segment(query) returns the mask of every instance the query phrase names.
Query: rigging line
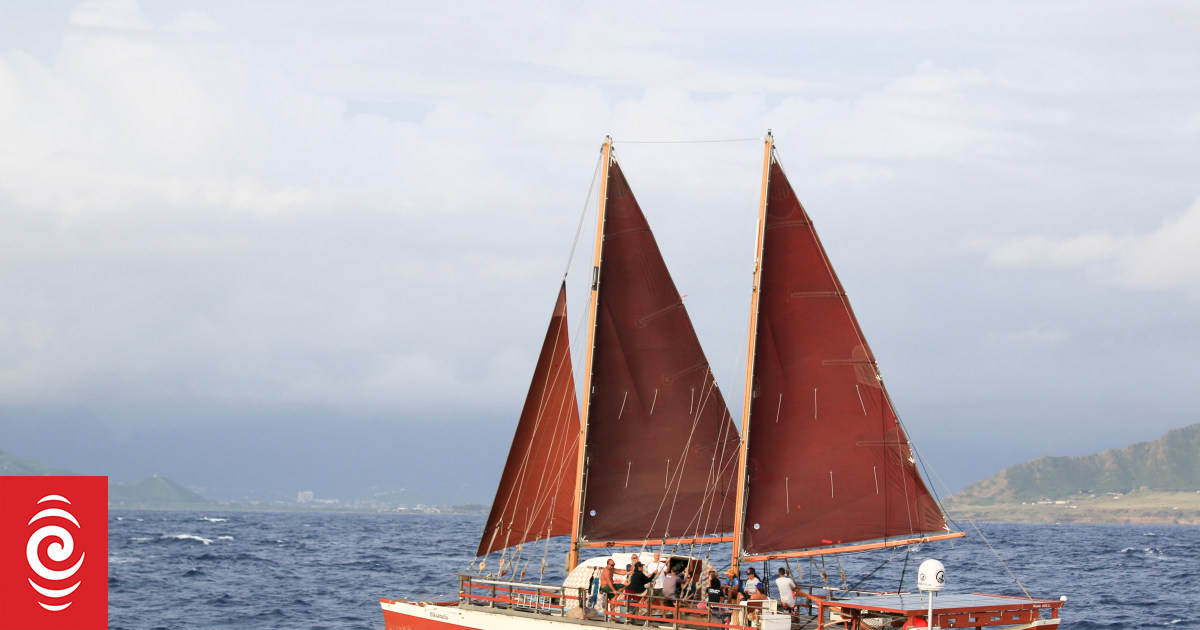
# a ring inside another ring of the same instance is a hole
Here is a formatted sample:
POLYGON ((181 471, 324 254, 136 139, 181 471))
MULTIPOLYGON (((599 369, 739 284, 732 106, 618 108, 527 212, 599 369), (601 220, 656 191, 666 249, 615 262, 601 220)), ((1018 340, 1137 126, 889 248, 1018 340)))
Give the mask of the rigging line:
MULTIPOLYGON (((726 299, 722 302, 721 313, 721 320, 725 320, 728 315, 728 302, 730 302, 730 296, 732 289, 734 278, 734 269, 730 270, 730 281, 727 286, 730 286, 730 290, 726 290, 726 299)), ((742 235, 739 236, 739 243, 744 241, 746 228, 749 222, 749 210, 743 215, 743 224, 742 235)), ((697 424, 695 419, 689 437, 689 444, 695 436, 697 424)), ((763 138, 753 138, 744 140, 731 140, 731 142, 752 142, 750 141, 759 142, 763 138)), ((674 509, 674 505, 672 502, 671 514, 668 514, 667 519, 668 527, 672 519, 674 509)), ((660 501, 659 509, 656 510, 655 523, 664 507, 660 501)), ((706 486, 715 488, 716 484, 715 479, 713 484, 706 484, 706 486)), ((700 418, 701 412, 697 412, 696 419, 700 418)), ((679 467, 680 473, 684 472, 682 466, 679 467)), ((708 396, 704 396, 701 400, 707 400, 708 396)), ((677 497, 679 489, 677 486, 676 495, 677 497)), ((708 502, 702 502, 702 509, 704 504, 708 502)), ((702 410, 704 406, 702 402, 701 406, 702 410)), ((706 379, 708 378, 709 374, 706 374, 706 379)), ((682 458, 680 464, 684 463, 682 458)), ((697 518, 702 515, 696 515, 697 518)), ((715 378, 715 374, 711 375, 715 378)), ((714 381, 714 389, 715 387, 715 379, 714 381)), ((666 498, 664 495, 664 503, 666 498)))
MULTIPOLYGON (((719 518, 730 501, 730 490, 729 485, 736 473, 738 443, 735 441, 733 452, 718 456, 715 452, 710 467, 710 482, 708 486, 714 498, 719 494, 721 504, 714 509, 710 505, 705 522, 706 530, 713 518, 719 518), (723 482, 725 491, 720 488, 723 482)), ((722 454, 728 445, 727 440, 729 430, 737 433, 731 422, 727 422, 722 430, 722 434, 727 437, 722 442, 722 454)), ((716 542, 710 542, 705 545, 706 555, 715 547, 716 542)), ((733 527, 738 527, 738 516, 734 515, 733 527)))
MULTIPOLYGON (((744 364, 745 354, 743 350, 745 338, 739 334, 734 350, 724 349, 715 355, 719 360, 709 363, 715 380, 716 371, 725 374, 736 374, 740 365, 744 364)), ((739 264, 731 264, 729 268, 718 318, 718 329, 723 329, 730 318, 730 304, 734 291, 734 286, 738 279, 742 277, 739 264)), ((758 187, 756 182, 752 196, 747 202, 746 208, 742 214, 743 218, 741 230, 732 250, 734 261, 741 259, 737 252, 743 252, 751 216, 757 217, 758 198, 758 187)), ((764 137, 730 140, 713 140, 707 142, 762 142, 764 137)))
MULTIPOLYGON (((532 432, 538 433, 543 421, 547 416, 547 407, 553 386, 557 381, 558 375, 555 375, 549 383, 543 385, 540 394, 532 432)), ((526 476, 528 472, 534 446, 531 441, 525 448, 522 460, 519 466, 516 480, 518 489, 515 497, 519 505, 521 495, 525 485, 526 476)), ((554 343, 551 348, 551 361, 557 353, 558 338, 556 334, 554 343)), ((545 470, 543 470, 538 488, 542 488, 545 476, 545 470)), ((551 437, 552 444, 557 432, 557 427, 551 437)), ((514 497, 510 493, 509 501, 514 497)))
POLYGON ((571 265, 574 259, 574 255, 588 211, 592 195, 601 170, 601 162, 603 158, 603 152, 597 160, 593 175, 584 204, 584 208, 581 214, 578 226, 572 244, 568 258, 567 266, 563 274, 564 281, 568 275, 571 265))
MULTIPOLYGON (((926 463, 925 459, 915 445, 910 439, 909 445, 926 476, 936 479, 948 493, 950 488, 948 486, 932 466, 926 463)), ((962 528, 958 526, 957 522, 952 519, 946 510, 937 491, 936 485, 931 483, 929 489, 936 503, 947 521, 948 521, 961 531, 962 528)), ((897 422, 902 424, 897 415, 897 422)))
MULTIPOLYGON (((978 527, 975 521, 969 517, 965 519, 972 527, 987 546, 1006 571, 1022 591, 1027 598, 1033 599, 1019 579, 995 549, 987 538, 978 527)), ((940 483, 949 491, 948 485, 942 479, 934 469, 933 474, 936 479, 940 483)), ((917 454, 917 458, 922 464, 922 468, 926 468, 924 458, 920 456, 919 452, 910 444, 910 445, 917 454)), ((947 512, 943 509, 943 513, 947 519, 958 528, 958 523, 951 518, 947 512)), ((934 496, 940 508, 941 502, 935 492, 934 496)), ((930 466, 927 472, 933 468, 930 466)))
MULTIPOLYGON (((709 470, 705 482, 700 505, 697 512, 689 522, 689 526, 694 523, 700 531, 709 533, 713 518, 719 518, 727 499, 727 492, 721 494, 722 498, 720 509, 714 511, 715 498, 720 489, 721 479, 728 479, 713 469, 720 456, 718 451, 714 449, 713 457, 709 461, 709 470)), ((713 397, 712 393, 718 391, 714 376, 710 368, 705 373, 699 405, 689 440, 694 436, 699 419, 713 397)), ((717 436, 721 447, 720 454, 728 447, 729 437, 728 432, 732 426, 732 422, 723 422, 717 436)), ((722 420, 728 412, 727 408, 718 411, 722 420)))
POLYGON ((1025 594, 1026 598, 1033 599, 1021 582, 998 553, 987 538, 978 527, 973 519, 967 519, 979 536, 993 553, 1020 589, 1025 594))
MULTIPOLYGON (((686 472, 686 464, 691 442, 694 438, 707 401, 707 396, 702 393, 700 408, 693 415, 688 437, 684 443, 682 452, 674 475, 677 480, 674 492, 671 497, 671 506, 667 516, 667 521, 664 527, 669 530, 673 520, 674 510, 683 481, 683 477, 686 472)), ((667 492, 663 493, 660 503, 651 522, 645 538, 655 531, 658 519, 661 515, 669 494, 670 484, 668 479, 667 492)), ((711 371, 706 370, 703 377, 706 381, 711 371)), ((702 512, 705 503, 702 495, 700 508, 702 512)), ((657 388, 654 399, 657 399, 657 388)), ((693 518, 699 518, 699 513, 693 518)), ((689 519, 688 526, 693 521, 689 519)))
POLYGON ((613 140, 613 145, 620 144, 695 144, 718 143, 758 142, 764 141, 763 136, 753 138, 716 139, 698 140, 620 140, 622 141, 613 140))
MULTIPOLYGON (((551 472, 551 466, 544 466, 537 487, 538 498, 533 502, 533 513, 539 514, 549 501, 547 516, 552 525, 554 511, 558 498, 558 493, 553 491, 547 492, 547 478, 551 472)), ((555 468, 556 474, 552 475, 552 480, 561 480, 568 464, 574 460, 569 448, 573 445, 577 447, 578 434, 572 439, 569 433, 560 435, 561 423, 556 425, 549 441, 550 448, 562 441, 570 440, 567 450, 562 452, 555 468)), ((564 397, 559 403, 558 412, 554 417, 562 417, 568 407, 576 403, 573 391, 569 396, 564 397)), ((564 361, 559 364, 551 383, 551 389, 557 383, 564 373, 569 373, 570 367, 568 363, 564 361)))
MULTIPOLYGON (((699 420, 700 414, 695 414, 692 419, 692 425, 687 439, 684 444, 683 451, 676 469, 676 478, 680 480, 675 486, 674 492, 671 498, 671 507, 668 513, 665 528, 669 530, 680 488, 682 484, 682 478, 689 448, 699 420)), ((642 538, 648 538, 650 534, 654 532, 659 518, 667 501, 669 492, 664 492, 646 535, 642 538)), ((657 398, 657 388, 655 394, 655 403, 657 398)), ((652 402, 651 413, 654 405, 652 402)))
MULTIPOLYGON (((719 518, 729 504, 732 490, 730 486, 736 475, 737 464, 741 441, 730 416, 729 421, 724 423, 721 430, 721 448, 720 452, 715 452, 710 467, 710 488, 714 496, 719 493, 721 501, 719 509, 709 511, 710 519, 719 518), (730 440, 731 432, 737 439, 730 440)), ((740 515, 734 515, 733 527, 737 527, 740 515)), ((728 409, 724 409, 722 414, 729 415, 728 409)), ((714 380, 713 387, 717 387, 714 380)))
POLYGON ((892 561, 899 553, 894 551, 890 556, 881 562, 878 566, 863 577, 847 590, 856 591, 862 584, 879 570, 892 561))
MULTIPOLYGON (((918 477, 915 481, 911 479, 906 460, 905 451, 909 451, 907 457, 913 457, 910 442, 907 438, 907 434, 900 430, 898 421, 894 421, 897 428, 896 435, 896 444, 897 454, 900 458, 900 482, 904 491, 905 511, 908 522, 909 532, 913 533, 915 529, 923 529, 918 522, 914 528, 914 511, 915 497, 910 497, 909 493, 910 487, 910 481, 913 481, 913 494, 917 493, 916 483, 919 483, 919 471, 917 471, 916 466, 912 466, 912 471, 918 477), (904 450, 903 446, 909 447, 904 450)), ((885 469, 885 487, 887 482, 887 474, 885 469)), ((895 414, 893 409, 893 418, 895 414)))
MULTIPOLYGON (((520 463, 515 473, 515 493, 510 491, 505 500, 501 513, 501 517, 507 515, 510 507, 515 502, 519 506, 526 485, 525 481, 529 470, 534 445, 531 441, 526 446, 520 463)), ((547 415, 546 413, 553 386, 561 375, 561 364, 550 382, 543 384, 539 397, 533 428, 533 433, 537 433, 547 415)), ((535 502, 535 507, 539 507, 544 497, 542 491, 545 487, 546 470, 543 468, 537 487, 539 497, 535 502)), ((554 343, 551 347, 551 362, 557 355, 560 335, 556 334, 554 343)), ((555 444, 558 431, 557 426, 551 437, 551 445, 555 444)), ((505 546, 508 546, 511 527, 505 537, 505 546)), ((513 514, 509 518, 510 526, 512 520, 517 515, 513 514)), ((560 329, 564 325, 560 319, 559 325, 560 329)), ((534 510, 533 514, 537 514, 540 510, 534 510)))

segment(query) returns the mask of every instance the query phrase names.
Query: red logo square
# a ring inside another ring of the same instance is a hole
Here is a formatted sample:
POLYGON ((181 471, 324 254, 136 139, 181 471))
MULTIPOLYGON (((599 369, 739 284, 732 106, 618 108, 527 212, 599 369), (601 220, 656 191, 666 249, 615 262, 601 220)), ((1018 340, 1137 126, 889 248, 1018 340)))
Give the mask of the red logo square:
POLYGON ((107 628, 108 584, 108 513, 108 477, 32 477, 0 476, 0 630, 90 630, 107 628))

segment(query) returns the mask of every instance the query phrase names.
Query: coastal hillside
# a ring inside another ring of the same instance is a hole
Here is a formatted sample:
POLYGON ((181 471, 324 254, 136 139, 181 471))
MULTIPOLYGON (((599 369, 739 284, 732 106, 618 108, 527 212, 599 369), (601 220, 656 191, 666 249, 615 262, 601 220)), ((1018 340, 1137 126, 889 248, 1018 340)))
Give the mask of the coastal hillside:
MULTIPOLYGON (((209 500, 169 479, 158 475, 128 483, 109 483, 109 506, 125 508, 194 508, 212 504, 209 500)), ((0 475, 13 476, 80 476, 77 472, 46 466, 34 461, 0 451, 0 475)))
POLYGON ((76 472, 45 466, 35 461, 18 457, 0 450, 0 475, 7 476, 80 476, 76 472))
POLYGON ((183 508, 202 507, 211 503, 209 500, 169 479, 156 475, 156 476, 122 484, 111 484, 109 488, 109 503, 111 507, 132 508, 183 508))
POLYGON ((952 497, 952 503, 983 505, 995 503, 1019 503, 1058 499, 1082 493, 1103 494, 1121 494, 1137 491, 1200 492, 1200 423, 1185 428, 1173 430, 1153 442, 1138 443, 1123 449, 1113 449, 1096 454, 1078 457, 1048 456, 1010 467, 993 476, 970 485, 952 497))

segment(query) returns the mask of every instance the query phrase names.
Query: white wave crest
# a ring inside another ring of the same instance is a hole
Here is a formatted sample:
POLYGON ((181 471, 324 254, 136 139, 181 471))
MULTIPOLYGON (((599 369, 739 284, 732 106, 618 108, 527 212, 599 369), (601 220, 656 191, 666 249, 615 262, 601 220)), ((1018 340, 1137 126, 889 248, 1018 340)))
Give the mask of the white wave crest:
POLYGON ((203 537, 191 534, 178 534, 174 535, 165 535, 161 538, 167 539, 186 540, 191 540, 203 543, 205 545, 209 545, 215 542, 211 539, 203 538, 203 537))

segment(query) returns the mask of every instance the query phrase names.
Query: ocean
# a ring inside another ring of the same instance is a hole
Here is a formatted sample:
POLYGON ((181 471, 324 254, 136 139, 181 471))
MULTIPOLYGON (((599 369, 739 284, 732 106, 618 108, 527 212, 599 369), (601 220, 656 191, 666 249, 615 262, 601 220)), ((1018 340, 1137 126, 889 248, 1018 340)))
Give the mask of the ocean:
MULTIPOLYGON (((109 620, 112 629, 244 628, 299 629, 381 629, 383 625, 378 598, 452 599, 457 583, 454 573, 468 570, 485 518, 474 515, 407 515, 358 513, 111 510, 109 528, 109 620)), ((1069 597, 1061 613, 1063 629, 1200 628, 1200 527, 1129 525, 1040 525, 985 523, 964 525, 968 538, 931 544, 911 553, 884 551, 825 560, 825 579, 872 591, 916 590, 916 568, 924 558, 936 558, 946 566, 947 592, 984 592, 1021 595, 1015 576, 1035 598, 1069 597)), ((527 577, 537 578, 545 557, 545 582, 561 581, 566 543, 553 540, 547 551, 544 545, 526 546, 527 577)), ((793 575, 802 570, 801 583, 820 583, 820 564, 792 562, 793 575)), ((718 567, 728 566, 729 546, 703 550, 718 567)))

